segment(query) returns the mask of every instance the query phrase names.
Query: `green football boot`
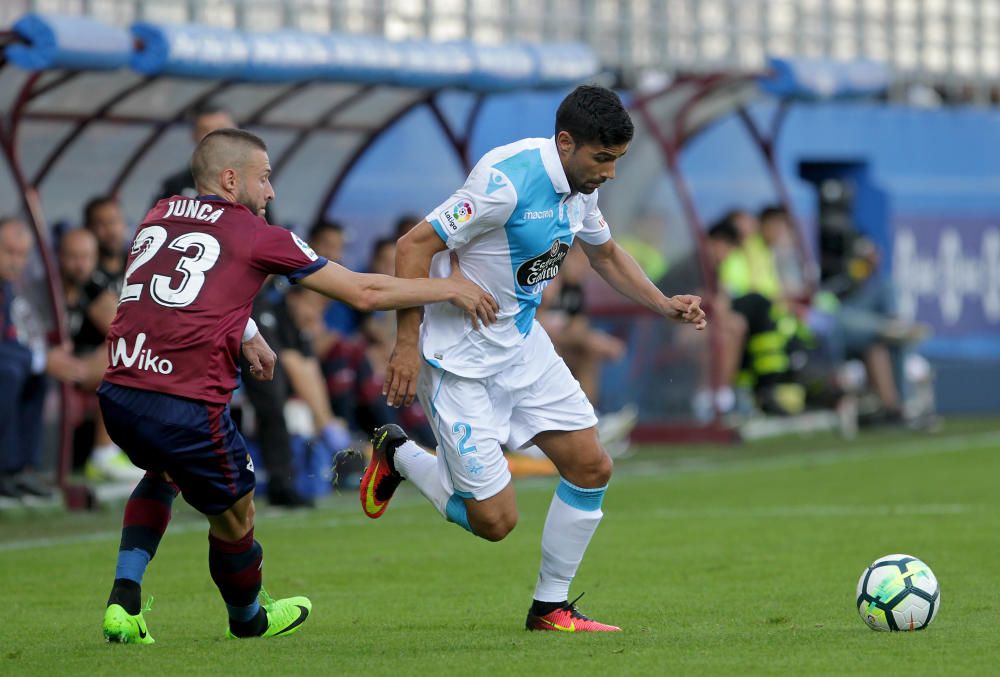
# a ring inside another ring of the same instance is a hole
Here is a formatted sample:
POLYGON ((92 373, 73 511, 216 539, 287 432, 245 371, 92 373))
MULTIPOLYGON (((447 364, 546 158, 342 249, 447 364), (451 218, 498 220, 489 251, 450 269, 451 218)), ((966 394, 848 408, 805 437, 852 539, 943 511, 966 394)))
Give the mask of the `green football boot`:
MULTIPOLYGON (((311 601, 305 597, 299 596, 275 600, 262 589, 260 595, 260 602, 266 613, 268 625, 261 637, 278 637, 290 635, 296 632, 310 614, 312 607, 311 601)), ((227 628, 226 637, 232 639, 242 639, 237 637, 227 628)))
POLYGON ((145 606, 135 615, 129 614, 121 605, 113 604, 106 608, 103 624, 103 633, 107 642, 127 644, 153 644, 155 640, 149 633, 142 612, 150 611, 154 597, 150 596, 145 606))

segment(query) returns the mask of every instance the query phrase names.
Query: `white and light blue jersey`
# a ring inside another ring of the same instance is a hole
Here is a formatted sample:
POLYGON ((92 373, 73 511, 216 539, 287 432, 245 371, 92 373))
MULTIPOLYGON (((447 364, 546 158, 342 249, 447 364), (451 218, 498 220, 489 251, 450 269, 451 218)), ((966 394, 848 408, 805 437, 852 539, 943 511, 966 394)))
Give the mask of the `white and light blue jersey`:
MULTIPOLYGON (((589 244, 600 245, 611 239, 609 229, 598 207, 597 190, 590 194, 572 194, 553 139, 531 138, 493 149, 479 161, 462 188, 425 217, 449 248, 457 253, 462 274, 494 295, 500 304, 496 324, 473 331, 469 317, 450 304, 440 303, 427 306, 421 331, 421 344, 424 357, 429 363, 466 378, 478 378, 498 373, 517 356, 517 351, 533 328, 535 312, 541 300, 543 288, 555 277, 576 235, 589 244)), ((431 277, 447 277, 452 270, 448 251, 437 253, 432 262, 431 277)))

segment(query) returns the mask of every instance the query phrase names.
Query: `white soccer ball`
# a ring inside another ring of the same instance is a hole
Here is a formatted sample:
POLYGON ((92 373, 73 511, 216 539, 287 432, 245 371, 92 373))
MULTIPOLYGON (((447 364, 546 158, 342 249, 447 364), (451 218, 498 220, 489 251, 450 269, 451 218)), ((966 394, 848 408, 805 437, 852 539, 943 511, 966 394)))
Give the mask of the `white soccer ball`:
POLYGON ((929 567, 919 559, 903 554, 894 554, 880 558, 865 569, 858 583, 856 601, 859 614, 869 627, 878 631, 907 631, 924 629, 933 621, 940 607, 940 591, 938 581, 929 567))

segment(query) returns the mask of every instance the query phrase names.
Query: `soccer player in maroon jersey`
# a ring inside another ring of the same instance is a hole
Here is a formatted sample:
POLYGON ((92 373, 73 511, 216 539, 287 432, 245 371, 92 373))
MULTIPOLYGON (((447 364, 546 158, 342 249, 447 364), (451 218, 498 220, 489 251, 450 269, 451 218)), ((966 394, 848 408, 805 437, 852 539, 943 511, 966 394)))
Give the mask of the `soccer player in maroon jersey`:
MULTIPOLYGON (((472 325, 494 322, 497 305, 492 296, 458 274, 446 279, 407 280, 353 272, 321 257, 287 229, 270 225, 262 218, 267 202, 274 197, 264 141, 245 131, 224 128, 205 137, 194 151, 191 168, 200 194, 195 199, 178 196, 159 201, 144 218, 132 244, 118 310, 108 336, 109 367, 98 393, 109 434, 135 464, 147 471, 126 505, 115 578, 102 627, 108 641, 152 644, 140 606, 141 580, 169 522, 172 502, 179 493, 209 519, 209 569, 229 612, 228 637, 276 636, 294 633, 312 610, 306 597, 273 600, 261 590, 262 547, 254 538, 254 472, 244 441, 229 414, 229 400, 238 383, 237 357, 242 343, 254 338, 255 326, 248 326, 253 299, 269 274, 286 274, 291 281, 364 310, 393 309, 449 300, 470 315, 472 325)), ((272 363, 265 356, 253 376, 267 378, 272 363)), ((268 352, 266 346, 244 352, 268 352)))

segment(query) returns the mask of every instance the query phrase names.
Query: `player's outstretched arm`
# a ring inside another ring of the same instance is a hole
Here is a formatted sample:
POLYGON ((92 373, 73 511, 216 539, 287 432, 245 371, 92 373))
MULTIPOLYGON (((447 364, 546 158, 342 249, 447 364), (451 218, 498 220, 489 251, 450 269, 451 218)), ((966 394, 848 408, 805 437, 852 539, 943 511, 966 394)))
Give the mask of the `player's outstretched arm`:
POLYGON ((358 273, 329 261, 325 266, 299 281, 303 286, 332 298, 343 301, 363 312, 409 308, 437 302, 450 302, 470 315, 474 326, 481 322, 488 325, 495 321, 498 304, 490 294, 463 276, 456 265, 450 278, 406 280, 379 274, 358 273))
POLYGON ((693 295, 679 295, 667 297, 651 282, 634 258, 611 239, 600 245, 590 245, 581 240, 581 244, 594 270, 618 292, 630 299, 665 317, 692 324, 700 331, 707 326, 706 312, 700 307, 701 297, 693 295))

